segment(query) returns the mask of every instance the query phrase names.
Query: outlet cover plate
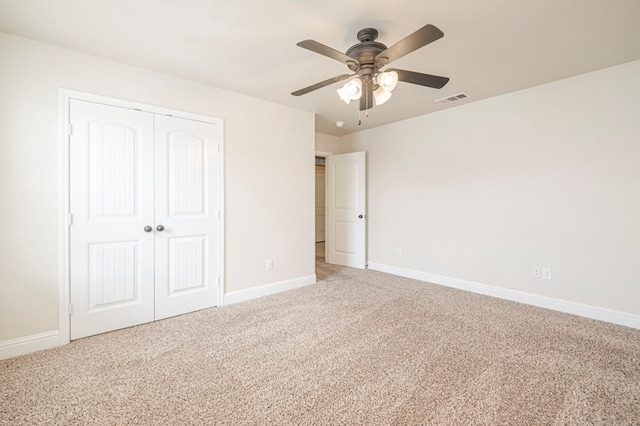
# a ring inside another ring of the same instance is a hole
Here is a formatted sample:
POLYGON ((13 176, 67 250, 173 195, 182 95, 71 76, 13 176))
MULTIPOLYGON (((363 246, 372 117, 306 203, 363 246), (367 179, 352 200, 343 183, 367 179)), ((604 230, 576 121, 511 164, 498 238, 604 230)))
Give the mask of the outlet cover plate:
POLYGON ((532 276, 536 278, 540 278, 541 276, 541 268, 539 267, 533 267, 532 270, 532 276))

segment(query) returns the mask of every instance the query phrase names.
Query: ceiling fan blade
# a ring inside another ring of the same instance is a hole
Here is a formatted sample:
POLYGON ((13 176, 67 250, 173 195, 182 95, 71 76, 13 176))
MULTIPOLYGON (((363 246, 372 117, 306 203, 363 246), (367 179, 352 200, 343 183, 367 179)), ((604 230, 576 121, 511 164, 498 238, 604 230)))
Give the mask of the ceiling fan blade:
POLYGON ((362 90, 362 94, 360 98, 360 105, 359 109, 362 111, 368 110, 373 108, 373 102, 374 98, 373 93, 373 83, 364 83, 362 90))
POLYGON ((355 74, 343 74, 323 81, 307 87, 290 93, 295 96, 299 96, 329 85, 346 79, 354 75, 355 74))
POLYGON ((313 40, 305 40, 296 44, 301 47, 314 52, 331 58, 348 65, 350 62, 359 65, 358 61, 343 53, 320 43, 313 40))
POLYGON ((385 71, 395 71, 398 75, 398 80, 401 81, 424 86, 439 89, 445 86, 448 82, 450 78, 439 76, 433 75, 398 69, 389 69, 385 71))
POLYGON ((435 26, 428 24, 403 39, 385 50, 379 53, 375 59, 379 66, 383 66, 404 56, 444 36, 443 32, 435 26))

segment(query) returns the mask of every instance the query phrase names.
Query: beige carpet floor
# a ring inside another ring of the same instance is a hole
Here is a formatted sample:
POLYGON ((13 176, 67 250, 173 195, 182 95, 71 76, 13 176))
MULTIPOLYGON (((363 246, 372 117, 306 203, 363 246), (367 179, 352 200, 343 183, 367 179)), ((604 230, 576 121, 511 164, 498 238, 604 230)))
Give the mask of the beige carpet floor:
POLYGON ((135 425, 232 424, 311 424, 560 425, 569 424, 640 425, 640 331, 379 273, 331 266, 318 262, 319 284, 222 308, 216 308, 76 341, 63 347, 0 361, 0 425, 75 424, 135 425))

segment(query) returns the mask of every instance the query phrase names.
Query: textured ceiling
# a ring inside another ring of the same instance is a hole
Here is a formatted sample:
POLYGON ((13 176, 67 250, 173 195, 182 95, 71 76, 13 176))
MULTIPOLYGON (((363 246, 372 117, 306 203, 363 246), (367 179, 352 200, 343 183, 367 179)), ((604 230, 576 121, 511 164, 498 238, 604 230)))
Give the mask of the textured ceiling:
POLYGON ((392 2, 329 0, 322 1, 298 0, 82 0, 0 0, 0 30, 9 33, 191 80, 316 113, 317 132, 340 135, 393 122, 626 62, 640 59, 640 0, 548 0, 528 1, 506 0, 399 0, 392 2), (446 33, 443 38, 394 62, 393 67, 451 77, 450 84, 439 90, 403 83, 399 84, 389 102, 370 111, 358 127, 358 108, 355 102, 347 105, 340 101, 335 90, 339 83, 299 97, 289 95, 293 91, 349 71, 345 65, 296 46, 297 41, 312 39, 343 52, 357 42, 356 31, 366 27, 379 29, 379 41, 390 46, 429 22, 446 33), (463 91, 470 95, 468 99, 444 106, 433 101, 463 91), (344 129, 336 128, 335 121, 345 121, 344 129))

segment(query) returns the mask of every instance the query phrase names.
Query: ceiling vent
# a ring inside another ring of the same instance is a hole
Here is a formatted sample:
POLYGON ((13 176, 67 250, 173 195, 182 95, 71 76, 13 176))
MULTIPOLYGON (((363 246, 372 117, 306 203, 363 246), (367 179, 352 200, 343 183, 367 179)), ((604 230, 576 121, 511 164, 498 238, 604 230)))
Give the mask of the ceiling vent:
POLYGON ((469 97, 466 93, 462 92, 460 93, 443 98, 437 100, 435 101, 442 104, 446 104, 448 103, 457 101, 468 98, 469 97))

